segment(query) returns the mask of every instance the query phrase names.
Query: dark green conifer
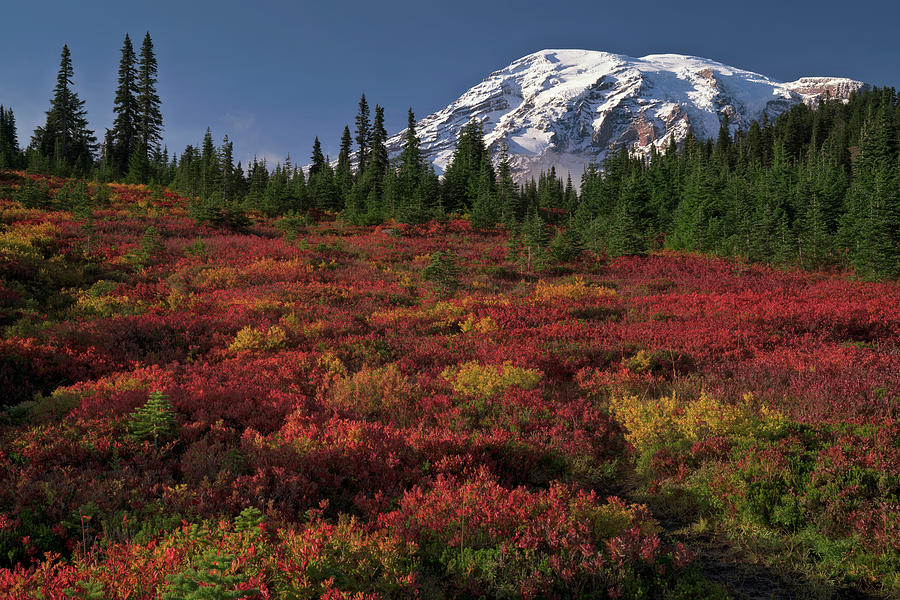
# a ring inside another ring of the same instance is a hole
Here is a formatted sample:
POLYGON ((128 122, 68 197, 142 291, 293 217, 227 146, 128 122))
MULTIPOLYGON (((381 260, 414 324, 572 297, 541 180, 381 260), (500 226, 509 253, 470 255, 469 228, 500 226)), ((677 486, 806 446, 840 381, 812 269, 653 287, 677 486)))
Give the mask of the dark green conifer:
POLYGON ((69 48, 64 44, 54 93, 44 126, 36 128, 32 141, 32 147, 45 157, 50 159, 56 171, 63 174, 73 171, 77 173, 87 173, 93 164, 93 154, 96 142, 93 131, 88 128, 84 103, 72 89, 74 72, 69 48))
POLYGON ((154 151, 158 149, 162 136, 163 121, 161 111, 161 101, 156 89, 158 70, 158 65, 155 55, 152 41, 148 31, 143 41, 140 53, 137 74, 137 93, 136 100, 137 106, 136 133, 137 143, 141 149, 141 155, 145 162, 149 163, 154 151))
POLYGON ((129 36, 126 34, 122 47, 118 73, 118 84, 115 94, 113 111, 115 116, 110 134, 111 147, 107 149, 112 166, 118 175, 127 172, 132 153, 135 137, 137 133, 138 107, 137 100, 138 92, 136 63, 137 59, 129 36))
POLYGON ((357 178, 361 177, 364 172, 367 165, 372 132, 369 115, 369 107, 364 93, 362 94, 359 103, 358 113, 356 119, 356 141, 358 146, 357 159, 357 178))

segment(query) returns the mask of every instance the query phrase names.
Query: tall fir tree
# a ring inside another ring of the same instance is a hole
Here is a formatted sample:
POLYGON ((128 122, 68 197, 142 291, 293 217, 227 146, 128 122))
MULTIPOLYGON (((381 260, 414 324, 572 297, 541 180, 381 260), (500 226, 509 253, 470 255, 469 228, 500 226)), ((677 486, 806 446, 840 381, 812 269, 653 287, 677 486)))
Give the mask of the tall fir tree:
POLYGON ((416 126, 415 115, 410 107, 408 114, 408 121, 404 139, 403 149, 399 158, 398 187, 398 220, 409 222, 420 222, 426 218, 421 196, 418 192, 423 178, 423 168, 419 143, 419 139, 416 132, 416 126))
POLYGON ((324 169, 325 163, 325 157, 321 147, 321 143, 316 135, 314 142, 311 157, 311 163, 309 169, 309 177, 312 178, 324 169))
POLYGON ((137 75, 137 92, 136 101, 137 105, 136 136, 140 151, 139 157, 147 164, 153 153, 158 147, 162 137, 163 121, 161 111, 161 100, 156 90, 158 67, 150 34, 147 32, 144 38, 140 53, 137 75))
POLYGON ((136 56, 130 38, 127 33, 122 46, 118 74, 118 83, 115 95, 113 111, 115 115, 112 128, 109 136, 108 159, 117 175, 125 174, 132 153, 135 137, 137 132, 138 110, 137 98, 138 94, 136 62, 136 56))
POLYGON ((352 140, 349 126, 345 126, 342 136, 338 158, 335 168, 335 184, 340 194, 342 203, 344 203, 349 195, 353 182, 350 160, 352 140))
POLYGON ((359 102, 358 111, 356 118, 356 141, 358 146, 357 159, 357 178, 361 177, 365 170, 368 158, 372 132, 371 133, 370 112, 369 107, 364 93, 362 94, 359 102))
POLYGON ((61 173, 87 173, 92 166, 94 149, 96 145, 94 134, 88 127, 84 103, 72 88, 74 72, 69 48, 65 44, 62 51, 56 86, 50 108, 47 112, 45 125, 36 129, 32 139, 32 147, 45 157, 49 158, 52 162, 54 170, 61 173))
POLYGON ((12 108, 5 108, 0 104, 0 170, 8 168, 14 168, 19 166, 21 152, 19 147, 15 119, 12 108))
POLYGON ((508 146, 505 141, 501 143, 497 171, 497 193, 501 219, 508 229, 512 229, 524 219, 525 213, 517 187, 513 179, 509 157, 508 146))
POLYGON ((227 202, 234 199, 236 190, 235 179, 235 167, 233 161, 233 143, 226 134, 223 141, 220 151, 221 177, 221 191, 223 199, 227 202))
POLYGON ((853 181, 848 191, 839 236, 840 242, 848 248, 850 261, 859 274, 867 278, 896 277, 900 268, 900 196, 898 192, 897 143, 897 127, 893 122, 893 102, 886 102, 875 112, 871 112, 863 126, 858 156, 853 165, 853 181))
POLYGON ((221 192, 222 176, 221 164, 219 160, 219 153, 214 144, 210 128, 208 127, 205 133, 201 148, 200 163, 200 194, 201 198, 215 198, 221 202, 224 198, 221 192))
POLYGON ((495 188, 491 176, 489 157, 486 155, 482 163, 482 167, 478 177, 473 183, 474 187, 474 199, 470 215, 471 226, 478 229, 486 229, 493 228, 499 219, 497 198, 495 188))
POLYGON ((370 144, 370 155, 369 159, 376 175, 383 176, 389 165, 388 155, 386 147, 387 137, 387 133, 385 127, 384 107, 376 104, 374 117, 372 125, 370 144))
MULTIPOLYGON (((442 190, 442 197, 445 208, 451 211, 469 209, 475 198, 477 187, 477 180, 480 175, 485 156, 489 154, 484 142, 483 129, 481 123, 473 119, 462 128, 453 154, 444 174, 442 190)), ((493 181, 494 175, 492 165, 489 172, 493 181)))

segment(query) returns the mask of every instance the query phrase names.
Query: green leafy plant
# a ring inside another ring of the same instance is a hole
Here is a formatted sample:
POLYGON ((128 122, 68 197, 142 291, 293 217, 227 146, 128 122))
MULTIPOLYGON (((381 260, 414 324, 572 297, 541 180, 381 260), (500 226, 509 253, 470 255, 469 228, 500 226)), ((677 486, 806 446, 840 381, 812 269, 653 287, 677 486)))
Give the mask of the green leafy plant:
POLYGON ((205 261, 209 256, 209 251, 203 239, 199 237, 186 247, 185 252, 185 256, 195 256, 205 261))
POLYGON ((430 262, 422 271, 422 278, 427 281, 431 281, 437 284, 440 291, 445 294, 452 295, 458 288, 460 284, 459 279, 459 268, 457 262, 457 256, 451 252, 438 251, 432 254, 430 262))
POLYGON ((251 532, 257 529, 261 523, 265 520, 263 512, 254 507, 249 507, 242 510, 240 514, 235 519, 235 530, 241 532, 246 531, 251 532))
POLYGON ((259 593, 257 589, 242 590, 234 588, 247 582, 247 576, 243 574, 229 574, 233 567, 234 558, 233 554, 224 554, 217 550, 212 549, 204 552, 196 562, 180 573, 166 577, 169 585, 161 597, 165 600, 231 600, 249 597, 259 593))
POLYGON ((159 391, 153 391, 144 405, 131 414, 128 423, 128 429, 133 440, 152 440, 154 447, 159 447, 159 441, 164 441, 174 436, 175 430, 174 410, 166 395, 159 391))

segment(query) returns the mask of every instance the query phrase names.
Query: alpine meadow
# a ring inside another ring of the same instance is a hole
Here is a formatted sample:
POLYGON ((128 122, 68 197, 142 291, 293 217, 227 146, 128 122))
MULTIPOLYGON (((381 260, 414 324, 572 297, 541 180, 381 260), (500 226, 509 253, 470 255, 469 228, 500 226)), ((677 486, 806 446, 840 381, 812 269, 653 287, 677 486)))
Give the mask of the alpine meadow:
MULTIPOLYGON (((535 599, 900 599, 900 99, 892 81, 793 72, 790 82, 690 54, 627 54, 582 49, 535 49, 505 66, 469 53, 447 74, 421 67, 413 81, 379 61, 393 34, 319 24, 349 48, 297 55, 272 83, 270 111, 284 116, 280 126, 226 107, 240 98, 205 90, 216 78, 241 77, 241 62, 217 72, 216 49, 175 34, 183 24, 146 18, 160 34, 124 35, 119 48, 80 33, 56 48, 59 64, 16 70, 28 50, 0 51, 0 597, 7 599, 488 600, 535 599), (436 96, 431 113, 372 101, 446 76, 469 82, 457 98, 436 96), (330 83, 306 76, 346 50, 363 57, 330 83), (373 70, 380 82, 337 103, 344 77, 373 70), (197 53, 211 66, 190 81, 174 74, 197 53), (302 157, 271 158, 280 136, 291 136, 302 157), (26 98, 30 78, 52 85, 48 97, 26 98), (297 86, 290 113, 279 104, 277 86, 297 86), (320 111, 314 135, 293 115, 320 111), (334 105, 315 104, 332 82, 334 105), (330 115, 349 105, 340 127, 330 115)), ((231 41, 252 59, 285 66, 277 44, 259 56, 246 36, 231 41)), ((457 49, 437 33, 421 59, 457 49)))

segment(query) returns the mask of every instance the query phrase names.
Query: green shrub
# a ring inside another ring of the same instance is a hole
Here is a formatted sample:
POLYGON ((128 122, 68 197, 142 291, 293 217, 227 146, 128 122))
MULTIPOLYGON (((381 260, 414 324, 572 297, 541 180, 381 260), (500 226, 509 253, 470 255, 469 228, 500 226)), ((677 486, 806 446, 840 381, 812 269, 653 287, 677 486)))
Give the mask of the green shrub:
POLYGON ((424 280, 436 283, 440 291, 448 295, 453 295, 460 285, 459 278, 459 268, 457 262, 457 256, 450 252, 438 251, 432 254, 429 264, 423 270, 421 275, 424 280))
POLYGON ((140 441, 153 439, 154 447, 158 447, 160 440, 164 441, 174 436, 175 430, 174 409, 164 394, 159 391, 153 391, 144 405, 131 414, 128 423, 128 427, 131 438, 140 441))
POLYGON ((234 556, 214 549, 206 551, 190 566, 180 573, 167 576, 168 585, 161 597, 165 600, 227 600, 244 598, 258 594, 260 590, 240 590, 234 588, 249 581, 247 575, 240 573, 229 574, 233 570, 234 556))

